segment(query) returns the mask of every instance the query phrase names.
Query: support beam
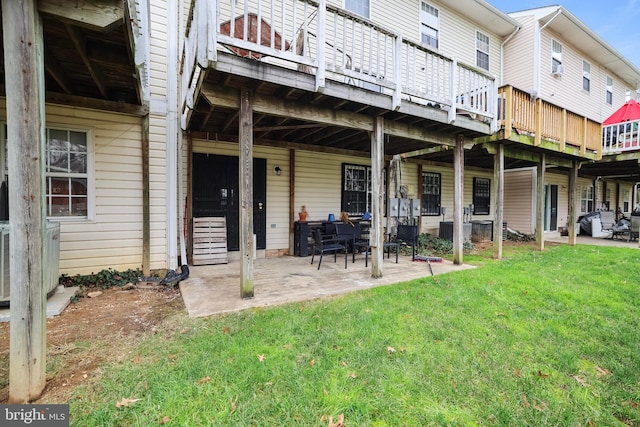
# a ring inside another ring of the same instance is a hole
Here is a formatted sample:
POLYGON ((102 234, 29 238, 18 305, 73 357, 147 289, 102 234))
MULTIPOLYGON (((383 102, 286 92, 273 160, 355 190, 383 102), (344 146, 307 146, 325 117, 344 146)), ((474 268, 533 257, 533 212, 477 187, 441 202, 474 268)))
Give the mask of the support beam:
POLYGON ((504 198, 504 149, 503 144, 497 144, 497 152, 494 156, 494 199, 495 197, 494 214, 493 241, 493 257, 497 259, 502 259, 503 246, 502 233, 504 198))
POLYGON ((37 2, 39 13, 51 15, 61 20, 86 27, 93 30, 106 32, 124 23, 124 2, 121 0, 38 0, 37 2))
POLYGON ((45 145, 44 78, 42 22, 38 14, 35 0, 14 1, 2 0, 2 17, 8 138, 9 206, 11 233, 10 258, 9 266, 11 273, 10 296, 11 301, 10 320, 9 391, 9 403, 27 403, 40 397, 46 382, 46 294, 44 287, 46 248, 45 240, 46 230, 45 192, 44 174, 45 145))
POLYGON ((570 172, 569 179, 569 196, 568 219, 568 236, 569 244, 573 246, 577 245, 577 239, 575 225, 577 222, 578 187, 578 177, 579 163, 576 160, 570 172))
POLYGON ((295 252, 294 231, 296 218, 295 214, 296 210, 295 201, 295 191, 296 149, 289 149, 289 219, 289 232, 290 236, 289 241, 289 254, 293 256, 295 252))
POLYGON ((383 248, 384 236, 382 228, 382 224, 384 201, 384 184, 383 180, 384 156, 384 119, 380 116, 376 116, 374 130, 371 135, 372 197, 372 221, 370 231, 370 243, 372 246, 372 254, 371 277, 378 278, 383 276, 383 248))
POLYGON ((85 40, 76 28, 67 24, 65 26, 68 34, 85 66, 89 72, 101 95, 105 99, 109 99, 109 92, 104 74, 103 74, 102 69, 92 63, 87 56, 86 51, 87 51, 86 47, 85 40))
POLYGON ((142 261, 142 270, 144 275, 150 275, 150 239, 151 241, 150 232, 150 167, 149 163, 150 159, 149 121, 148 114, 142 121, 142 138, 141 142, 142 160, 142 245, 143 252, 142 261))
POLYGON ((542 154, 539 162, 537 166, 537 176, 536 207, 536 239, 540 251, 544 251, 544 228, 545 206, 545 184, 546 162, 545 154, 542 154))
POLYGON ((254 294, 254 265, 253 254, 254 250, 253 227, 253 112, 252 95, 247 88, 242 88, 240 95, 239 138, 239 175, 240 219, 240 258, 241 298, 252 298, 254 294))
POLYGON ((456 147, 454 149, 454 195, 453 206, 454 210, 453 215, 454 219, 453 232, 453 263, 460 266, 463 262, 463 245, 464 241, 463 228, 463 214, 464 192, 464 140, 462 135, 458 135, 456 147))

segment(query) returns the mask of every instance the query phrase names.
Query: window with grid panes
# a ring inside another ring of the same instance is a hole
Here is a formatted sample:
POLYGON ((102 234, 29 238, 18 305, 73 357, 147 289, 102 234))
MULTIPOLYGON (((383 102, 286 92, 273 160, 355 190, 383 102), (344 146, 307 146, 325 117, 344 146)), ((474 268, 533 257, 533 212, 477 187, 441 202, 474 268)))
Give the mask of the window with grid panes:
POLYGON ((342 211, 355 215, 361 215, 365 212, 371 212, 370 193, 371 195, 371 168, 367 166, 348 164, 343 164, 343 178, 342 205, 342 211))
POLYGON ((580 193, 580 212, 584 213, 593 212, 593 186, 582 186, 580 193))
POLYGON ((421 214, 427 216, 436 216, 440 215, 441 199, 441 173, 423 172, 422 177, 422 189, 421 214))
POLYGON ((612 105, 613 91, 613 81, 612 77, 608 76, 606 78, 606 91, 605 100, 607 104, 612 105))
POLYGON ((476 58, 477 60, 476 65, 480 68, 487 70, 489 70, 489 37, 481 32, 477 31, 476 34, 476 58))
POLYGON ((490 212, 490 179, 484 178, 473 178, 473 209, 474 207, 473 215, 488 215, 490 212))
POLYGON ((551 57, 552 61, 552 73, 560 72, 562 67, 562 44, 555 40, 552 40, 552 53, 551 57))
POLYGON ((421 36, 421 42, 426 45, 434 49, 438 49, 439 43, 439 11, 438 9, 423 1, 421 3, 420 18, 421 30, 420 28, 421 36))
POLYGON ((46 195, 47 217, 88 217, 88 163, 87 132, 57 129, 47 129, 45 178, 46 182, 46 195))

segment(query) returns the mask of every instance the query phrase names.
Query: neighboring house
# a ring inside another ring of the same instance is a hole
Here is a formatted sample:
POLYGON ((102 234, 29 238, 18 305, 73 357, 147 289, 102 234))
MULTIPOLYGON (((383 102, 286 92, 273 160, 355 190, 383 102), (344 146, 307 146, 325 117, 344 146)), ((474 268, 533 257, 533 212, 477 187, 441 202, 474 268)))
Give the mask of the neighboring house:
MULTIPOLYGON (((565 136, 554 134, 552 126, 559 130, 563 125, 565 135, 583 126, 579 120, 571 122, 571 116, 586 117, 591 123, 600 124, 635 94, 640 82, 640 70, 562 6, 550 6, 508 14, 520 23, 521 29, 504 45, 504 83, 513 89, 523 101, 521 109, 529 108, 534 121, 536 107, 540 109, 540 132, 525 127, 517 114, 511 122, 514 132, 552 141, 564 140, 565 136)), ((578 216, 597 209, 619 209, 628 216, 633 207, 634 185, 640 178, 636 153, 627 153, 624 157, 602 145, 596 125, 587 131, 596 137, 584 152, 592 151, 597 155, 581 165, 579 171, 578 194, 576 206, 578 216)), ((536 213, 537 187, 537 168, 524 166, 506 172, 505 195, 505 219, 511 227, 525 233, 535 233, 537 218, 536 213)), ((568 210, 568 165, 555 165, 546 171, 544 202, 544 232, 552 232, 569 225, 568 210)))

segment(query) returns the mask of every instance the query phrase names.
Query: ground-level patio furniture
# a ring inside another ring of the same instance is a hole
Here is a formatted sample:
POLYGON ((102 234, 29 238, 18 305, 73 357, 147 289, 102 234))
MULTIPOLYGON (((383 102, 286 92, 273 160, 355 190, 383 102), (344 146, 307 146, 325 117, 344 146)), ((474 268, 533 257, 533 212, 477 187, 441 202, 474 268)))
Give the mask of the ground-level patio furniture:
POLYGON ((337 253, 344 250, 345 258, 345 268, 347 268, 347 253, 346 246, 340 243, 333 237, 323 237, 321 230, 318 228, 313 229, 314 243, 314 250, 312 255, 311 264, 313 264, 315 255, 316 253, 320 253, 320 257, 318 265, 318 271, 320 268, 324 252, 333 252, 334 256, 334 262, 338 261, 337 260, 337 253))
POLYGON ((631 218, 631 225, 628 240, 629 241, 636 239, 638 239, 640 234, 640 216, 636 215, 632 215, 631 218))

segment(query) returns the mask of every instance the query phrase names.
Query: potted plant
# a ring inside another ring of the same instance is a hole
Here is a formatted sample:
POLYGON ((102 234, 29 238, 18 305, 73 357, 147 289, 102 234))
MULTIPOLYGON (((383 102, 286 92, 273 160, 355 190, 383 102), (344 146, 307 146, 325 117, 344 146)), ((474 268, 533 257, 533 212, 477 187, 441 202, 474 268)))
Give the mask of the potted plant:
POLYGON ((298 215, 299 215, 299 220, 302 221, 306 221, 308 216, 308 213, 304 204, 303 206, 302 204, 301 209, 298 215))

